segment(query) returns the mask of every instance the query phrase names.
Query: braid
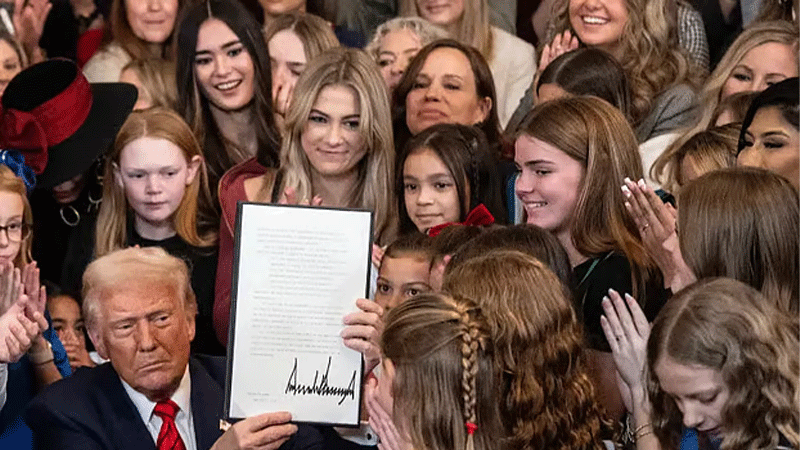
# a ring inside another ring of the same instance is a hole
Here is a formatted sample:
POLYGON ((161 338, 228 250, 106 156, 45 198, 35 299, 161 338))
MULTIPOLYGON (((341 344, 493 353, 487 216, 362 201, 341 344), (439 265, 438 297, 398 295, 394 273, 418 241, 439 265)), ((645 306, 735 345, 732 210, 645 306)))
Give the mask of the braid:
POLYGON ((461 304, 459 309, 463 309, 460 313, 460 320, 463 328, 461 333, 462 343, 461 347, 462 361, 462 380, 463 406, 463 414, 465 421, 465 426, 468 432, 466 446, 466 450, 474 450, 474 428, 477 423, 476 402, 477 395, 476 390, 476 378, 478 367, 478 353, 480 337, 480 328, 474 317, 475 308, 461 304))

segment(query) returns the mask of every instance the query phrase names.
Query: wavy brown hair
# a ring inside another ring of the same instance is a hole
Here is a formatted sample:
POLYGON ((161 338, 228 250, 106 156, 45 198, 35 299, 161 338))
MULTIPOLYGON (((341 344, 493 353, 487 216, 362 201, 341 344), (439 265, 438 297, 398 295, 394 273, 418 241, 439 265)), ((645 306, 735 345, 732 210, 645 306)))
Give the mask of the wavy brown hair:
POLYGON ((559 449, 563 450, 602 449, 601 432, 605 427, 593 384, 589 377, 584 359, 582 330, 564 285, 546 265, 532 256, 514 250, 497 250, 463 262, 445 274, 443 289, 455 296, 472 299, 482 308, 495 348, 495 367, 502 374, 501 389, 501 415, 509 449, 559 449))
MULTIPOLYGON (((694 87, 698 86, 704 70, 694 65, 686 53, 679 45, 677 19, 677 8, 673 0, 624 0, 628 16, 620 41, 620 63, 625 70, 631 89, 631 116, 635 125, 646 117, 654 101, 662 92, 678 84, 685 83, 694 87)), ((569 29, 576 36, 569 19, 569 0, 559 0, 554 6, 553 28, 557 34, 569 29)))
POLYGON ((680 247, 684 259, 698 279, 723 276, 739 280, 755 288, 784 310, 797 314, 800 291, 800 204, 797 191, 787 179, 763 169, 739 167, 708 173, 687 184, 678 195, 679 216, 678 221, 680 247))
POLYGON ((679 364, 705 367, 719 371, 731 395, 722 411, 721 450, 775 450, 781 436, 785 437, 794 449, 799 447, 800 405, 798 346, 798 324, 796 315, 787 315, 753 288, 735 280, 718 278, 702 280, 682 290, 666 303, 653 324, 647 346, 647 387, 652 404, 653 429, 663 448, 678 448, 682 429, 682 415, 674 400, 662 390, 654 371, 660 360, 667 356, 679 364))
POLYGON ((492 342, 479 309, 473 301, 440 294, 425 294, 407 300, 389 312, 380 341, 383 356, 394 364, 396 370, 392 390, 394 401, 393 421, 410 437, 414 448, 418 450, 444 450, 463 449, 486 450, 495 448, 501 427, 498 422, 497 399, 497 377, 492 360, 492 342), (467 434, 466 423, 477 424, 474 434, 467 434))

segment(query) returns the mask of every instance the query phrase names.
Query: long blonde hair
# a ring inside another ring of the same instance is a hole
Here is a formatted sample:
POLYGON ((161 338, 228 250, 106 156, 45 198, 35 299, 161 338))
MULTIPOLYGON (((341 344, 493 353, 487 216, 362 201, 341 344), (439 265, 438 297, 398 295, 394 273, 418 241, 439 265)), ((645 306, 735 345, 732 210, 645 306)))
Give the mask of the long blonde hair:
POLYGON ((682 290, 665 305, 654 322, 647 344, 646 384, 653 407, 651 416, 654 432, 664 448, 677 448, 681 433, 681 412, 673 399, 663 391, 653 369, 667 355, 679 364, 705 367, 719 371, 730 395, 722 411, 721 450, 773 450, 779 443, 779 436, 783 435, 794 449, 799 446, 800 406, 797 316, 786 314, 751 287, 735 280, 719 278, 702 280, 682 290))
MULTIPOLYGON (((286 119, 286 135, 282 143, 280 157, 283 176, 280 192, 284 192, 286 188, 293 188, 300 199, 310 199, 314 196, 310 163, 301 143, 301 139, 311 111, 320 92, 326 87, 335 85, 348 87, 356 93, 360 107, 359 131, 363 137, 367 152, 358 165, 358 178, 347 206, 370 209, 374 212, 374 241, 387 243, 392 240, 396 226, 393 186, 394 166, 394 152, 390 110, 385 84, 374 62, 363 51, 344 48, 335 48, 324 52, 311 61, 298 80, 286 119)), ((257 196, 259 201, 270 201, 273 175, 263 176, 263 182, 257 196)))
MULTIPOLYGON (((126 247, 128 236, 127 226, 129 207, 123 187, 114 181, 114 165, 118 167, 123 149, 130 143, 142 137, 152 137, 165 139, 179 147, 188 163, 195 156, 202 156, 202 152, 190 128, 176 112, 165 108, 155 108, 131 113, 119 132, 106 162, 102 203, 98 215, 95 237, 95 256, 99 257, 118 249, 126 247)), ((172 219, 176 233, 184 242, 197 247, 206 247, 216 244, 218 219, 211 204, 211 198, 205 166, 201 158, 201 164, 191 184, 187 186, 182 199, 172 219)))
MULTIPOLYGON (((493 33, 490 24, 490 9, 488 4, 488 0, 463 0, 464 6, 464 11, 460 19, 454 39, 478 49, 483 56, 488 61, 492 61, 493 56, 492 52, 493 44, 493 33)), ((409 16, 416 17, 421 17, 417 4, 417 0, 400 0, 400 11, 399 16, 405 17, 409 16)))
POLYGON ((441 294, 424 294, 405 301, 389 312, 380 342, 382 354, 394 364, 396 371, 392 387, 395 423, 410 437, 414 449, 421 450, 488 450, 496 447, 501 428, 498 419, 498 375, 492 363, 492 342, 478 307, 472 301, 441 294), (468 432, 468 423, 477 425, 473 435, 468 432))
MULTIPOLYGON (((794 47, 793 55, 797 55, 800 32, 795 24, 785 21, 771 21, 767 22, 754 23, 740 34, 728 49, 716 67, 707 79, 699 95, 702 110, 697 121, 691 128, 684 130, 682 135, 672 144, 672 148, 679 148, 694 135, 714 125, 715 113, 721 100, 722 89, 736 67, 748 52, 759 46, 769 43, 780 43, 794 47)), ((658 180, 662 176, 666 162, 660 157, 651 169, 651 176, 658 180)))
MULTIPOLYGON (((620 40, 621 49, 619 62, 625 70, 631 89, 631 115, 634 125, 638 125, 647 115, 654 100, 663 92, 673 86, 683 83, 698 87, 703 70, 694 64, 679 44, 677 20, 677 10, 674 0, 625 0, 625 6, 628 16, 620 40)), ((557 34, 570 29, 575 34, 570 22, 569 11, 569 0, 559 0, 554 6, 553 28, 557 34)))
POLYGON ((23 181, 10 169, 5 164, 0 164, 0 192, 8 192, 20 195, 23 205, 23 216, 22 220, 23 226, 28 229, 27 235, 22 239, 19 250, 13 261, 15 267, 21 268, 32 260, 31 250, 32 246, 32 234, 33 218, 32 209, 28 200, 27 193, 27 189, 23 181))

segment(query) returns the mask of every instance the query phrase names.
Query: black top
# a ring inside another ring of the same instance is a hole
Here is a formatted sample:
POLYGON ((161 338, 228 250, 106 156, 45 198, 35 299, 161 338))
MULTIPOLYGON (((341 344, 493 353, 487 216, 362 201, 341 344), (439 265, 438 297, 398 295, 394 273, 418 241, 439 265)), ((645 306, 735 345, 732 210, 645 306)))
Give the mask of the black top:
MULTIPOLYGON (((600 316, 604 314, 602 306, 602 298, 608 295, 608 290, 613 289, 623 295, 627 293, 632 295, 631 267, 627 257, 615 252, 610 252, 603 256, 592 258, 580 264, 573 269, 574 278, 578 284, 575 297, 577 312, 582 319, 584 330, 589 347, 596 350, 607 352, 611 351, 600 323, 600 316)), ((637 298, 640 304, 644 304, 643 309, 645 314, 649 321, 653 320, 667 299, 669 293, 664 288, 656 285, 655 281, 647 286, 645 293, 637 298)))
MULTIPOLYGON (((205 248, 194 247, 183 241, 178 235, 159 241, 142 238, 136 233, 132 216, 127 223, 128 236, 126 245, 145 247, 160 246, 171 255, 181 259, 186 263, 189 269, 191 285, 196 296, 198 308, 195 337, 192 343, 192 352, 213 355, 224 355, 226 351, 225 347, 217 341, 212 324, 213 309, 218 251, 217 247, 205 248)), ((69 247, 61 276, 61 288, 67 292, 80 293, 82 286, 82 274, 93 258, 95 237, 95 221, 78 227, 69 243, 69 247)))

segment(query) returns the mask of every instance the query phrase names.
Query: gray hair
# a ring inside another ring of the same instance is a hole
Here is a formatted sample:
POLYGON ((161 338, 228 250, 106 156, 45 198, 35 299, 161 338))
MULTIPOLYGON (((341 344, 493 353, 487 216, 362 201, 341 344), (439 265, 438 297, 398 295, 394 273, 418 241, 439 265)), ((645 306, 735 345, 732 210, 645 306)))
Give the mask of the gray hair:
POLYGON ((435 25, 420 17, 397 17, 381 24, 376 30, 371 41, 364 49, 373 59, 377 60, 380 46, 380 40, 389 33, 402 30, 407 29, 415 33, 420 40, 421 48, 429 43, 441 39, 450 38, 449 34, 443 29, 435 25))

